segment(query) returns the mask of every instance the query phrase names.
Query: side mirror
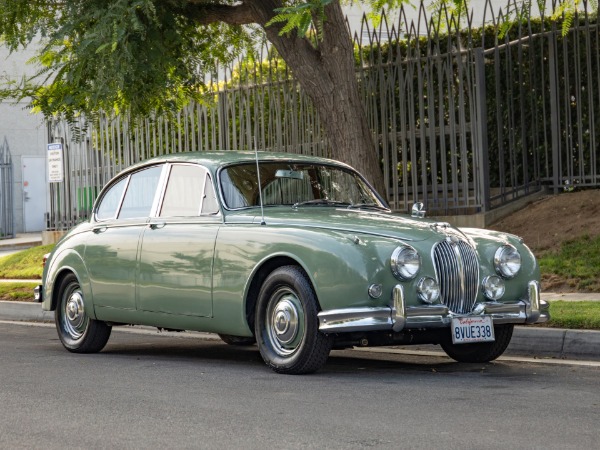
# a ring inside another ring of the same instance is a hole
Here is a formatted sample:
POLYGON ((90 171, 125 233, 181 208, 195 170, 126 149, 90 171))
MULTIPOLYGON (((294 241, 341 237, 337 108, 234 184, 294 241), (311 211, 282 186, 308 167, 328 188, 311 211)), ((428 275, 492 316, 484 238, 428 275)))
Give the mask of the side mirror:
POLYGON ((411 212, 411 216, 413 217, 420 218, 424 218, 426 213, 426 210, 422 209, 424 208, 424 204, 421 202, 417 202, 413 204, 411 212))

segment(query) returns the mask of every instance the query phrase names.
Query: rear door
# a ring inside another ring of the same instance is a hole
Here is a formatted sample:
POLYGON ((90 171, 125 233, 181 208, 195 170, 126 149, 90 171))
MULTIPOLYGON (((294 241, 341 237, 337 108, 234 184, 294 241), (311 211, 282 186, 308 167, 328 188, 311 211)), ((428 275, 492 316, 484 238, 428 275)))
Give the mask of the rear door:
POLYGON ((169 167, 167 184, 156 215, 144 229, 140 252, 138 281, 138 309, 178 315, 212 317, 212 279, 214 248, 217 235, 222 219, 217 203, 210 176, 202 166, 191 164, 174 164, 169 167))
POLYGON ((95 212, 95 225, 86 242, 85 259, 88 269, 95 305, 115 308, 135 310, 135 286, 138 252, 140 238, 148 223, 151 211, 158 199, 157 190, 163 166, 159 165, 140 170, 115 181, 104 194, 95 212))

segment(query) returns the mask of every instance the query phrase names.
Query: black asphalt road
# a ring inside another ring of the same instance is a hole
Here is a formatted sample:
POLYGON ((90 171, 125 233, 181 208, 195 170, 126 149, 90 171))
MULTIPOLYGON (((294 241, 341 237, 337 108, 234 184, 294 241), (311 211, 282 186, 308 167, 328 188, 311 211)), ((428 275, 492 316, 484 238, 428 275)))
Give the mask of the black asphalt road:
POLYGON ((184 338, 173 334, 134 334, 115 330, 104 352, 93 355, 74 355, 63 349, 52 327, 0 323, 0 449, 190 448, 225 449, 300 448, 449 448, 472 449, 493 448, 596 449, 600 444, 600 368, 508 362, 472 365, 455 363, 446 358, 345 351, 334 353, 323 370, 311 376, 287 376, 274 374, 263 363, 256 348, 229 347, 219 341, 184 338))

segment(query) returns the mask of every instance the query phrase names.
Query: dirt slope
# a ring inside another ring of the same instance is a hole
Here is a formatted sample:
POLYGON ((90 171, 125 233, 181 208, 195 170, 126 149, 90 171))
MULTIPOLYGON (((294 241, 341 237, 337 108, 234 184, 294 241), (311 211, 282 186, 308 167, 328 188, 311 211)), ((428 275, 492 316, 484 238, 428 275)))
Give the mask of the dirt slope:
MULTIPOLYGON (((525 242, 537 256, 559 249, 562 243, 584 235, 595 237, 600 235, 600 190, 596 189, 561 193, 557 195, 547 196, 529 205, 525 208, 493 224, 489 228, 515 234, 524 238, 525 242)), ((547 291, 562 292, 572 291, 573 284, 568 280, 562 280, 554 276, 550 277, 544 276, 542 280, 542 288, 547 291)))

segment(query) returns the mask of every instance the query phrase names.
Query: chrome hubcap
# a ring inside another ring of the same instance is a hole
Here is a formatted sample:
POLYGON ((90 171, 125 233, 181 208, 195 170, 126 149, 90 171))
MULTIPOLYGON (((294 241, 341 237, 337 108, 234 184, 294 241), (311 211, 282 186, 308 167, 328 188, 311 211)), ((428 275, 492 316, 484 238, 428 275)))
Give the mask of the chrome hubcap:
POLYGON ((302 339, 304 332, 304 319, 303 310, 300 302, 295 293, 287 288, 281 288, 273 295, 267 311, 267 334, 273 348, 278 355, 283 356, 287 356, 291 354, 296 350, 302 339))
POLYGON ((65 303, 64 310, 64 328, 71 338, 75 340, 80 338, 86 330, 88 319, 85 313, 82 292, 76 289, 75 291, 71 292, 65 303))
POLYGON ((273 321, 274 329, 277 338, 282 344, 286 344, 292 341, 297 336, 298 330, 298 313, 293 303, 289 299, 285 298, 278 303, 273 314, 274 316, 273 321))

